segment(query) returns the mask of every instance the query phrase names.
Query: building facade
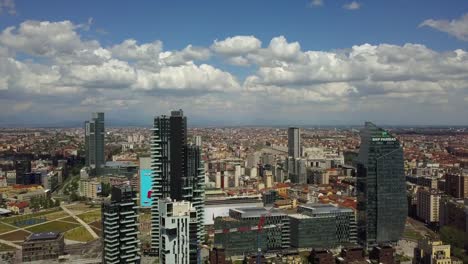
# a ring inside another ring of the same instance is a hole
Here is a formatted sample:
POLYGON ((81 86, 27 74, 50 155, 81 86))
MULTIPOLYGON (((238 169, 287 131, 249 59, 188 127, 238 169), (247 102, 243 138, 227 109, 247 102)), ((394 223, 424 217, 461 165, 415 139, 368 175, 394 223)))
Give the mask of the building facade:
POLYGON ((445 182, 445 190, 446 194, 450 195, 456 198, 468 198, 468 176, 459 175, 453 174, 447 174, 445 177, 446 181, 445 182))
POLYGON ((288 130, 288 156, 295 158, 299 158, 301 155, 301 146, 300 129, 296 127, 290 127, 288 130))
POLYGON ((137 217, 138 215, 136 203, 136 192, 131 189, 129 185, 118 188, 113 186, 111 193, 111 200, 102 204, 102 218, 103 234, 102 238, 103 244, 103 263, 113 264, 134 263, 140 263, 141 259, 140 254, 140 242, 138 238, 138 222, 137 217))
POLYGON ((428 223, 432 223, 439 222, 439 211, 441 196, 441 194, 437 191, 433 189, 431 190, 424 188, 418 188, 417 195, 417 216, 425 222, 428 223))
POLYGON ((418 241, 418 246, 414 249, 414 253, 413 264, 452 264, 451 255, 451 245, 445 244, 441 241, 433 241, 427 238, 418 241))
POLYGON ((51 232, 46 232, 44 233, 34 233, 29 235, 26 239, 22 245, 22 261, 26 262, 42 260, 51 260, 58 259, 59 256, 64 254, 64 237, 63 233, 51 232))
POLYGON ((104 117, 104 113, 93 113, 91 120, 85 122, 85 146, 86 166, 90 167, 93 174, 99 175, 101 171, 105 164, 104 150, 105 142, 105 134, 104 117))
POLYGON ((361 132, 361 142, 357 165, 357 205, 358 239, 361 244, 367 247, 383 243, 398 241, 403 233, 407 212, 406 187, 404 172, 404 168, 403 151, 399 141, 384 130, 367 121, 365 127, 361 132))
POLYGON ((357 236, 355 214, 352 209, 342 207, 338 207, 328 204, 308 204, 304 205, 300 205, 297 210, 297 214, 289 215, 290 221, 290 232, 291 246, 297 248, 331 248, 346 244, 357 242, 357 236))
POLYGON ((203 161, 201 159, 201 150, 199 146, 187 144, 187 119, 183 114, 183 110, 171 111, 171 116, 162 115, 154 119, 153 133, 151 147, 152 171, 152 219, 151 248, 152 254, 159 255, 160 227, 160 213, 158 200, 168 198, 179 201, 183 200, 191 202, 197 213, 197 221, 196 232, 191 232, 190 254, 192 263, 197 261, 198 247, 204 236, 204 182, 205 178, 203 161))
POLYGON ((161 237, 159 255, 160 263, 165 264, 170 264, 174 263, 181 264, 190 264, 190 222, 192 217, 196 222, 196 211, 191 206, 190 202, 185 201, 175 202, 168 198, 159 200, 160 218, 160 233, 161 237))
POLYGON ((216 217, 214 223, 215 233, 214 242, 215 246, 225 248, 226 255, 230 256, 256 252, 259 248, 263 251, 270 250, 277 250, 289 248, 290 244, 290 240, 289 219, 287 215, 279 210, 273 209, 268 211, 264 208, 252 207, 244 208, 229 209, 229 217, 216 217), (258 231, 259 222, 263 222, 262 231, 258 231))

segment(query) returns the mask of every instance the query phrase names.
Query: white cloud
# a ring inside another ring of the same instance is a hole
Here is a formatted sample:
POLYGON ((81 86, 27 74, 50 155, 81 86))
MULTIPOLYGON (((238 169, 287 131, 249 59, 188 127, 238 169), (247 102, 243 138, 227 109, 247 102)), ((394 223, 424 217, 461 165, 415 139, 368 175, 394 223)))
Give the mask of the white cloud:
POLYGON ((227 72, 222 71, 210 65, 204 64, 198 66, 194 64, 164 67, 158 72, 150 72, 143 70, 137 70, 138 80, 132 87, 137 90, 141 89, 146 90, 157 90, 161 89, 166 90, 191 90, 196 92, 203 91, 208 91, 225 92, 239 89, 239 85, 234 76, 227 72))
POLYGON ((427 26, 446 33, 455 37, 461 40, 468 41, 468 13, 462 16, 458 19, 454 19, 450 21, 448 20, 439 20, 429 19, 422 22, 419 27, 427 26))
POLYGON ((356 10, 360 9, 361 5, 361 4, 355 1, 353 1, 347 4, 344 4, 343 7, 345 9, 352 10, 356 10))
MULTIPOLYGON (((0 35, 0 95, 2 102, 13 101, 6 106, 0 106, 2 111, 17 105, 15 112, 27 112, 32 114, 59 108, 66 112, 86 112, 90 109, 100 108, 118 112, 119 108, 148 113, 156 109, 175 108, 178 104, 204 116, 224 114, 232 118, 237 115, 264 114, 274 119, 294 112, 295 116, 301 116, 300 108, 306 113, 311 106, 318 113, 327 115, 327 111, 345 114, 360 110, 377 112, 378 108, 391 109, 393 104, 407 110, 429 104, 435 109, 446 108, 456 115, 466 114, 466 100, 468 93, 468 52, 462 49, 444 52, 439 52, 419 44, 391 45, 387 44, 373 45, 367 44, 357 45, 344 50, 326 51, 304 50, 298 41, 289 41, 283 36, 274 37, 265 48, 256 36, 232 36, 220 41, 214 41, 210 47, 196 47, 189 44, 181 50, 164 50, 162 40, 140 43, 130 38, 118 44, 104 47, 96 40, 83 40, 80 33, 83 28, 68 21, 56 22, 25 21, 18 26, 5 29, 0 35), (241 70, 239 74, 225 70, 233 68, 209 65, 212 54, 220 57, 219 62, 237 66, 252 66, 241 70), (20 53, 27 53, 26 59, 20 53), (30 101, 36 102, 28 107, 30 101)), ((432 112, 436 117, 440 112, 432 112)), ((301 118, 309 118, 305 113, 301 118)))
POLYGON ((143 45, 138 45, 136 40, 132 39, 128 39, 119 44, 114 46, 110 48, 111 53, 118 58, 132 60, 146 60, 157 59, 160 53, 162 52, 163 46, 162 42, 158 40, 151 43, 141 44, 143 45))
POLYGON ((233 37, 229 37, 221 41, 215 40, 211 48, 216 52, 223 55, 235 56, 255 51, 261 47, 261 41, 256 38, 257 37, 251 36, 237 36, 233 37))
POLYGON ((11 15, 16 15, 16 11, 15 4, 14 0, 0 0, 0 15, 1 15, 6 12, 7 13, 11 15))
POLYGON ((323 0, 311 0, 310 3, 310 5, 315 7, 319 6, 323 6, 323 0))

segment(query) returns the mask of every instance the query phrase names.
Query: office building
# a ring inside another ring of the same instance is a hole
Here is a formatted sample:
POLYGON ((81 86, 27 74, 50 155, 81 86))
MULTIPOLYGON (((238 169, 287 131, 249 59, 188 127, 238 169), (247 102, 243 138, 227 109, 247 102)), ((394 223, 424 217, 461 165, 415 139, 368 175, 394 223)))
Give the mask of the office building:
POLYGON ((190 202, 196 210, 197 220, 196 232, 191 234, 190 253, 190 263, 196 262, 198 250, 198 246, 204 237, 204 188, 205 182, 204 167, 201 157, 201 150, 199 146, 187 144, 187 119, 183 114, 183 110, 171 111, 171 116, 162 115, 154 119, 153 133, 151 147, 152 171, 152 202, 153 200, 152 214, 151 251, 153 255, 159 255, 160 227, 160 213, 158 200, 168 198, 179 201, 184 200, 190 202))
POLYGON ((26 160, 15 160, 14 163, 14 167, 16 175, 16 184, 25 184, 22 182, 26 181, 24 179, 26 173, 30 173, 31 171, 31 164, 30 160, 24 159, 26 160))
POLYGON ((56 260, 60 256, 64 254, 64 237, 63 233, 51 232, 45 232, 43 233, 33 233, 28 236, 22 245, 22 261, 27 262, 43 260, 56 260))
POLYGON ((103 264, 130 263, 140 263, 141 259, 140 254, 140 243, 138 237, 138 224, 137 217, 138 215, 136 203, 136 192, 132 190, 130 186, 119 187, 113 187, 111 191, 111 200, 102 204, 102 220, 103 234, 102 238, 103 248, 103 264))
POLYGON ((399 141, 384 130, 367 121, 365 127, 361 132, 361 142, 357 164, 357 209, 358 239, 361 244, 367 247, 390 242, 396 242, 401 238, 404 228, 407 215, 407 209, 406 186, 404 174, 404 168, 403 151, 399 141))
POLYGON ((295 158, 297 158, 301 157, 301 144, 300 129, 296 127, 290 127, 288 130, 288 156, 295 158))
POLYGON ((448 174, 444 176, 446 180, 445 183, 445 190, 446 194, 450 195, 455 198, 468 198, 468 176, 459 175, 453 174, 448 174))
POLYGON ((244 208, 229 209, 229 217, 219 217, 215 218, 214 225, 215 230, 214 245, 224 248, 227 256, 240 255, 247 253, 257 252, 260 247, 262 251, 269 250, 281 250, 289 247, 290 243, 290 239, 289 220, 288 215, 277 209, 267 210, 261 207, 248 207, 244 208), (263 221, 262 231, 258 233, 258 224, 263 221))
POLYGON ((159 255, 160 263, 165 264, 177 263, 181 264, 198 263, 196 262, 190 262, 190 256, 189 252, 190 246, 190 222, 192 217, 196 222, 196 212, 194 208, 192 208, 190 202, 184 201, 177 202, 173 201, 169 198, 158 200, 160 213, 160 235, 161 237, 159 255))
POLYGON ((422 187, 417 189, 417 217, 424 221, 426 223, 434 223, 439 222, 439 209, 441 197, 440 193, 436 190, 433 189, 431 190, 422 187))
POLYGON ((449 244, 445 244, 441 241, 434 241, 427 238, 425 238, 418 241, 418 246, 414 249, 414 253, 413 264, 452 264, 451 257, 451 247, 449 244))
POLYGON ((104 113, 93 113, 91 120, 85 122, 85 146, 86 166, 91 168, 91 173, 99 176, 105 164, 104 150, 105 142, 105 134, 104 117, 104 113))
POLYGON ((304 205, 300 205, 297 210, 297 214, 293 214, 289 215, 290 221, 290 236, 291 246, 297 248, 329 248, 357 242, 357 236, 355 215, 352 209, 342 207, 338 207, 328 204, 308 204, 304 205))

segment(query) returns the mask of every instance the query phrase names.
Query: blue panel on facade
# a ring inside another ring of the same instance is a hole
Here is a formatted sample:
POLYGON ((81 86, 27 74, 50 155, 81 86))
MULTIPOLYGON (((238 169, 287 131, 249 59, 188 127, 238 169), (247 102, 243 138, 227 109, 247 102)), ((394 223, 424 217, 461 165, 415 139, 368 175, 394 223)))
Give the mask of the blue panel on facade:
POLYGON ((152 206, 151 193, 151 188, 152 184, 151 179, 151 169, 141 169, 140 172, 140 206, 143 207, 150 207, 152 206))

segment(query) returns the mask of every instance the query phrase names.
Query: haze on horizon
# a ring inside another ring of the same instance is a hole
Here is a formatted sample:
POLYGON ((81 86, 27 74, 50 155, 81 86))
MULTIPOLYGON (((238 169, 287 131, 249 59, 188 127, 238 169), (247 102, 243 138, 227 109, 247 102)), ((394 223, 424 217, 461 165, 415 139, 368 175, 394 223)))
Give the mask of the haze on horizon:
POLYGON ((89 118, 91 112, 104 111, 107 119, 119 125, 150 125, 154 115, 168 114, 170 110, 182 108, 192 124, 200 126, 283 125, 357 125, 369 120, 381 125, 468 125, 468 5, 465 0, 452 1, 450 5, 443 1, 337 1, 325 0, 220 2, 216 1, 155 1, 138 3, 102 1, 79 1, 69 2, 0 0, 0 126, 29 126, 78 124, 89 118))

